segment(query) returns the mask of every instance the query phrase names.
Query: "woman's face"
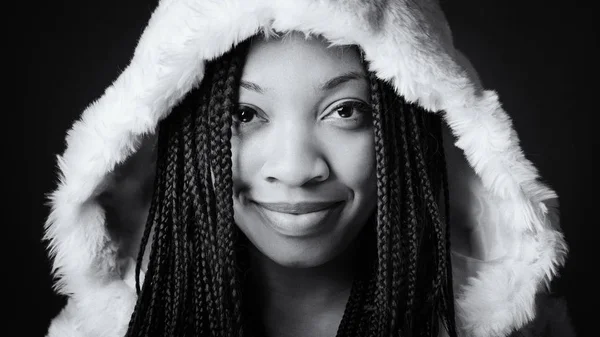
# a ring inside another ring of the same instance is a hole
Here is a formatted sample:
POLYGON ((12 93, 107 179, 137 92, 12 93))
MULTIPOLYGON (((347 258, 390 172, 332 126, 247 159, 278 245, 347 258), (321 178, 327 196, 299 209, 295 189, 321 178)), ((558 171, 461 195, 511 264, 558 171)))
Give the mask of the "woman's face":
POLYGON ((356 237, 375 208, 376 202, 375 154, 371 117, 369 81, 360 59, 358 51, 352 48, 327 47, 320 39, 305 40, 302 35, 291 35, 284 39, 254 41, 243 72, 239 98, 240 108, 234 116, 232 147, 234 190, 234 215, 236 223, 259 251, 282 266, 307 267, 318 266, 331 260, 344 250, 356 237))

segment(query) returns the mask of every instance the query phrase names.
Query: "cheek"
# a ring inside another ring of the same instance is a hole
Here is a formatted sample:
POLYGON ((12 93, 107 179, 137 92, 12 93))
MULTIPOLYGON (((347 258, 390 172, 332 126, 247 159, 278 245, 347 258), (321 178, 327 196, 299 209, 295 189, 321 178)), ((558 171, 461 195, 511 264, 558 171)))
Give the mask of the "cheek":
POLYGON ((252 137, 252 139, 246 139, 239 137, 232 137, 231 141, 232 161, 232 172, 234 195, 237 195, 241 191, 250 187, 252 181, 252 177, 256 176, 261 166, 260 160, 261 156, 260 150, 261 140, 259 137, 252 137))
POLYGON ((376 195, 376 166, 373 134, 371 130, 352 133, 339 133, 327 135, 323 142, 326 151, 329 164, 339 181, 351 189, 362 198, 376 195))

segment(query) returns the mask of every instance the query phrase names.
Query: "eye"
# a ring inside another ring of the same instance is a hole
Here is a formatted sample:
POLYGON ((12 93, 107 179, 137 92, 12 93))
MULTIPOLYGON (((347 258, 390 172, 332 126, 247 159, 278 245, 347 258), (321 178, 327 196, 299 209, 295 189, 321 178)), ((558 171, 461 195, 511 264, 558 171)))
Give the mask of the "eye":
POLYGON ((257 116, 258 112, 253 108, 249 106, 241 105, 240 105, 237 110, 233 113, 232 117, 234 122, 242 124, 249 123, 253 121, 257 116))
POLYGON ((268 121, 264 113, 260 108, 246 104, 239 104, 236 110, 232 114, 232 130, 234 135, 239 135, 246 134, 260 128, 268 122, 268 121))
POLYGON ((355 112, 354 105, 350 104, 341 104, 335 108, 335 112, 341 117, 344 118, 349 118, 353 116, 355 112))
POLYGON ((331 105, 331 108, 327 109, 323 118, 323 120, 336 124, 342 127, 349 128, 364 126, 371 120, 372 109, 370 105, 362 101, 356 100, 345 100, 347 101, 337 102, 331 105))

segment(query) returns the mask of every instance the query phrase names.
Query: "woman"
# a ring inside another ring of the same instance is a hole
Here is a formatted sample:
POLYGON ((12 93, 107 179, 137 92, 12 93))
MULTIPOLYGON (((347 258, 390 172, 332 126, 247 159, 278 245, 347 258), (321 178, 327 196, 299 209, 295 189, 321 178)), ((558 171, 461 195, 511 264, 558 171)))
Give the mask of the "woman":
POLYGON ((71 296, 68 305, 50 326, 49 336, 220 336, 243 335, 272 336, 458 336, 507 336, 534 320, 536 300, 564 261, 567 250, 553 211, 556 195, 539 181, 534 166, 524 158, 509 120, 493 92, 483 90, 465 59, 453 47, 442 15, 435 2, 404 2, 266 1, 218 3, 191 1, 161 1, 140 41, 130 65, 100 99, 88 108, 69 134, 67 152, 60 158, 61 184, 52 197, 53 210, 46 226, 60 291, 71 296))

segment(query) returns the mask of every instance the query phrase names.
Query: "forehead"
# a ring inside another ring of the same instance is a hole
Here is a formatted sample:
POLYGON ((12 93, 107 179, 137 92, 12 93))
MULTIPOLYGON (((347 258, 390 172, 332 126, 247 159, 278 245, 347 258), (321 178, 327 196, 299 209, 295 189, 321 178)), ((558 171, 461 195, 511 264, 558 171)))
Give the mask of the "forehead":
POLYGON ((330 46, 323 38, 312 36, 308 38, 299 33, 291 33, 283 37, 266 39, 261 37, 254 40, 251 45, 242 76, 246 80, 267 85, 279 81, 294 80, 306 82, 316 82, 320 83, 336 76, 351 72, 366 74, 358 48, 351 46, 330 46))

